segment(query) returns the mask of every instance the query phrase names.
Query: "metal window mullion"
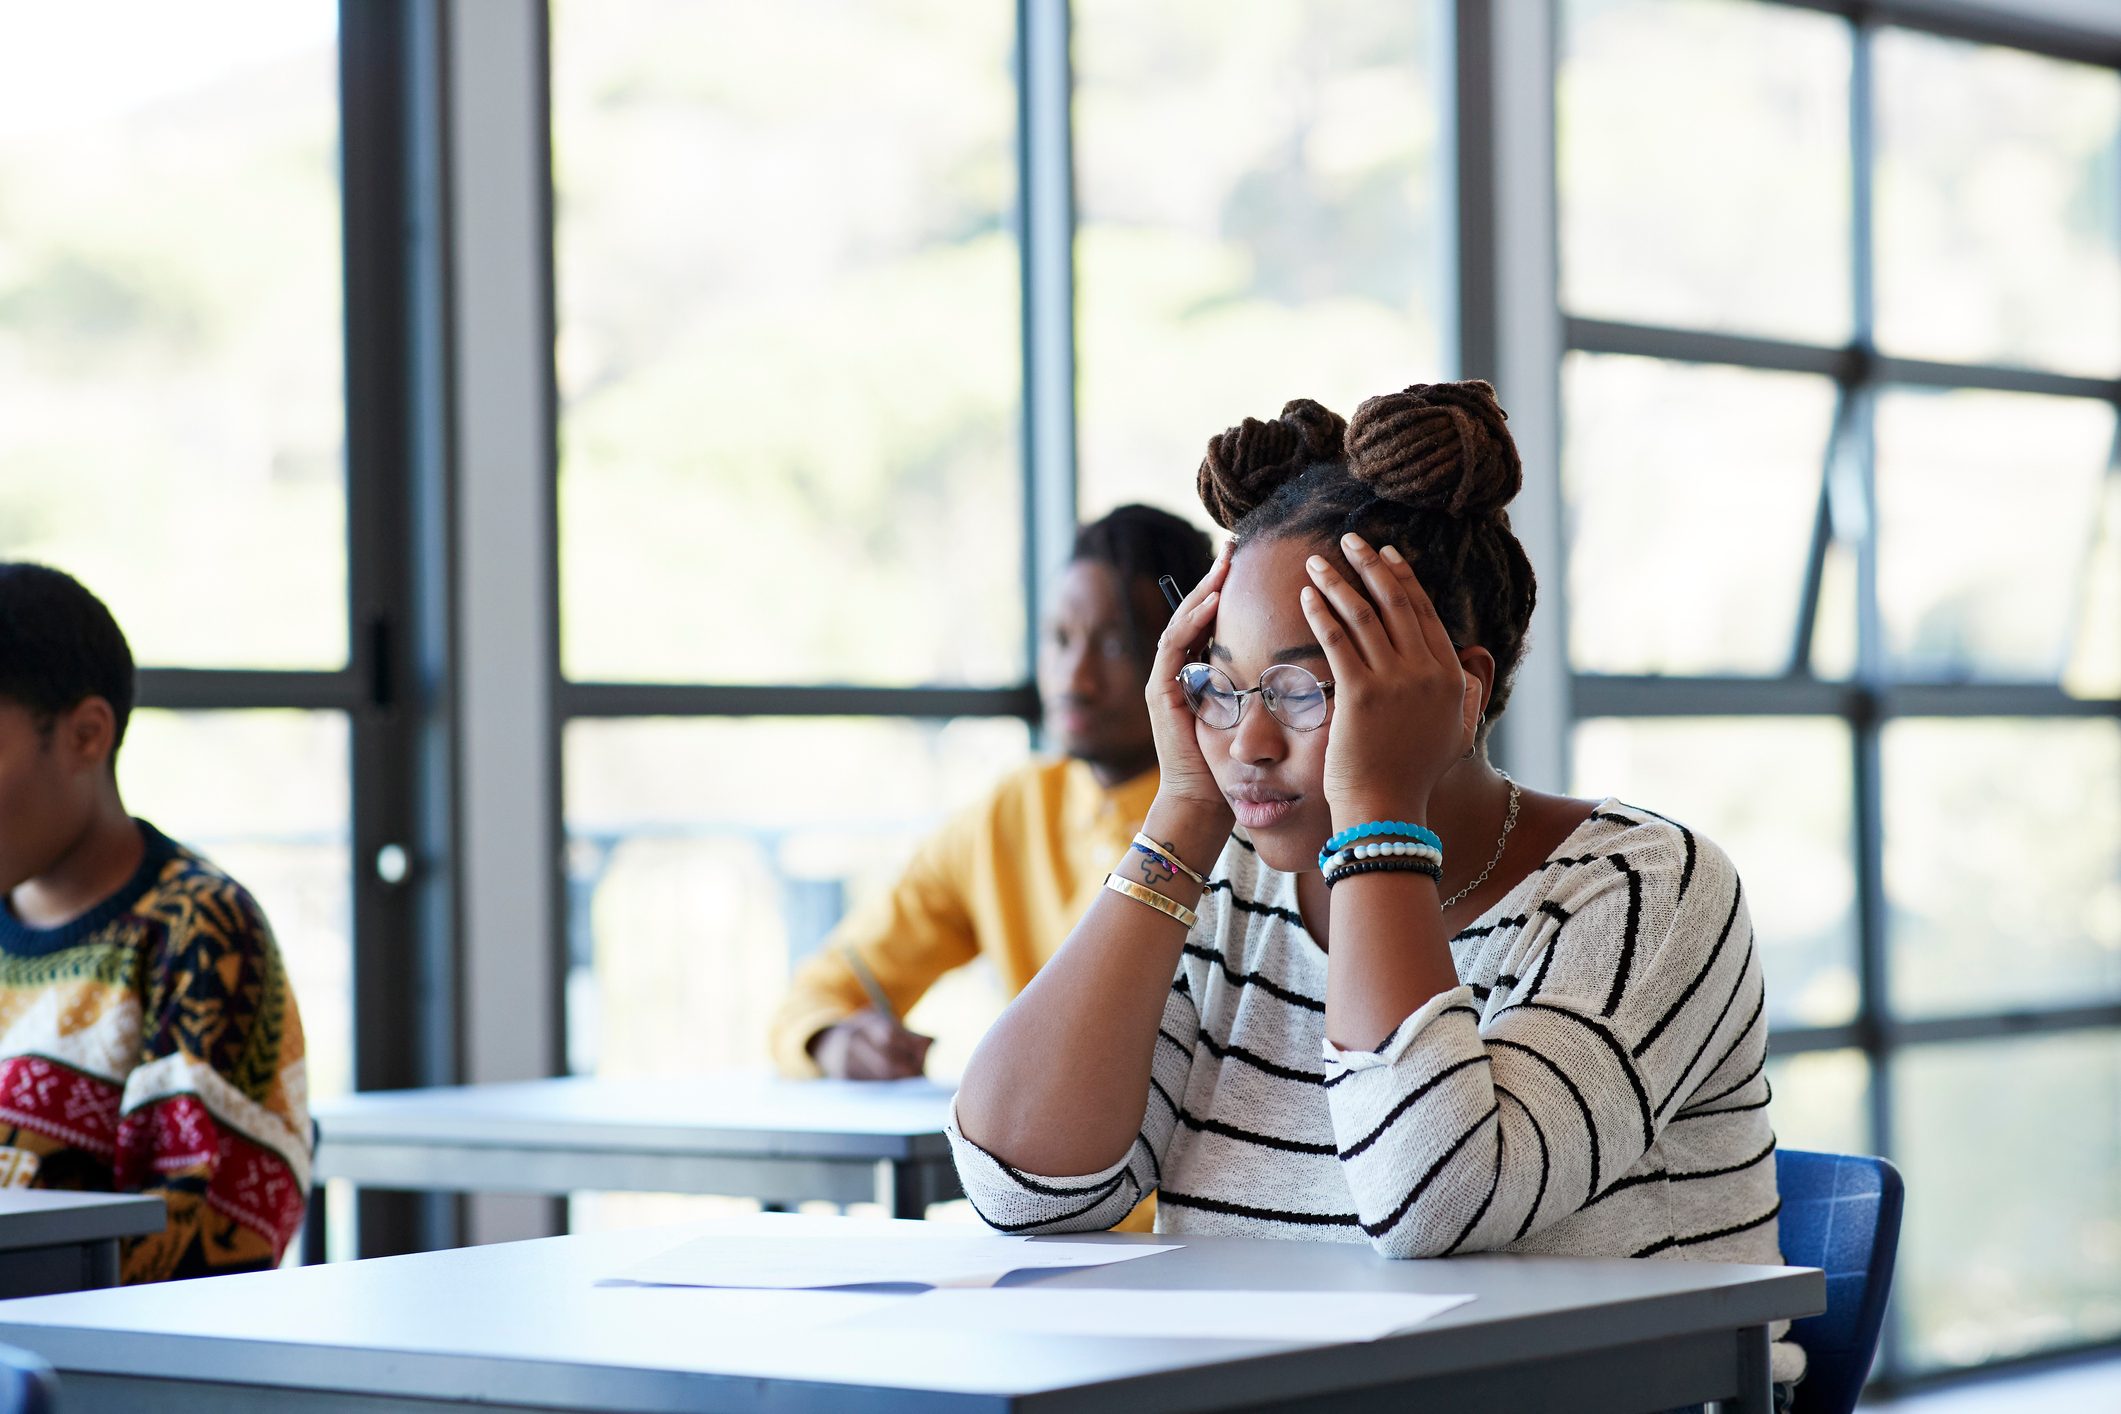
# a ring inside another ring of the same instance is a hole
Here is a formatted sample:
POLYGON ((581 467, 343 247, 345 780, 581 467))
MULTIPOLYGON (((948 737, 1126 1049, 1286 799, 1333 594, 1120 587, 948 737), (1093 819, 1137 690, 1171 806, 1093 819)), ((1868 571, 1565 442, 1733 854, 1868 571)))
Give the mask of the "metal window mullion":
POLYGON ((1028 676, 1035 661, 1044 596, 1071 552, 1078 513, 1074 245, 1075 212, 1072 149, 1071 19, 1068 0, 1017 0, 1018 173, 1018 230, 1021 282, 1022 452, 1025 670, 1028 676))

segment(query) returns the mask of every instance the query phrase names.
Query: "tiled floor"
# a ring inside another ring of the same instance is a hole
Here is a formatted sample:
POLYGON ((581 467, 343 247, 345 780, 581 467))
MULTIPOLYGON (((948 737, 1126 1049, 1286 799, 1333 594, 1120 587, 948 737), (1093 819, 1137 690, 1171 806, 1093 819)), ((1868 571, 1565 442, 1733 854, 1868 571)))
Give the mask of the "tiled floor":
POLYGON ((2121 1359, 2112 1359, 2012 1377, 1980 1380, 1947 1389, 1913 1395, 1891 1402, 1867 1400, 1859 1407, 1868 1414, 2121 1414, 2121 1359))

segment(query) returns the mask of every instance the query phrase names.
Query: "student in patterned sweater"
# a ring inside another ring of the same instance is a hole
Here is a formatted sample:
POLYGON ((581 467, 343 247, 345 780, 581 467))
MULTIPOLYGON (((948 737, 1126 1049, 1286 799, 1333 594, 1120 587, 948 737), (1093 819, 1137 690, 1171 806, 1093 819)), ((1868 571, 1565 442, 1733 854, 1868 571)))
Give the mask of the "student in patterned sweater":
MULTIPOLYGON (((1522 654, 1535 597, 1532 570, 1503 510, 1521 484, 1519 458, 1490 386, 1474 382, 1417 386, 1363 403, 1350 423, 1308 400, 1215 437, 1199 473, 1203 502, 1236 539, 1173 617, 1148 688, 1162 777, 1144 832, 1067 942, 989 1033, 969 1067, 949 1127, 966 1193, 988 1223, 1009 1233, 1096 1229, 1153 1190, 1162 1231, 1367 1242, 1390 1258, 1483 1251, 1778 1263, 1774 1136, 1766 1112, 1764 982, 1736 869, 1710 841, 1645 809, 1524 790, 1490 765, 1484 748, 1522 654)), ((1781 1400, 1804 1365, 1780 1323, 1770 1355, 1781 1400)))
POLYGON ((276 1263, 304 1217, 310 1158, 302 1030, 286 973, 263 912, 238 882, 124 810, 113 769, 133 698, 133 663, 123 635, 103 604, 69 576, 39 565, 0 563, 0 1185, 156 1193, 168 1207, 165 1231, 126 1244, 122 1278, 131 1283, 266 1268, 276 1263))

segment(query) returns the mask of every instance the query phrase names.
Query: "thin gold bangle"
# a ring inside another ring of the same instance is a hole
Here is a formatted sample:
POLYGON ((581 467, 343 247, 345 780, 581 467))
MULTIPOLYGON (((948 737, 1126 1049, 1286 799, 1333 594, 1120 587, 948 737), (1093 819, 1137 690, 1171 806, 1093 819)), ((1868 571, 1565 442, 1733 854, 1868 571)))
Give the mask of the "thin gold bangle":
POLYGON ((1153 854, 1169 863, 1180 873, 1205 890, 1209 884, 1205 876, 1189 867, 1170 847, 1149 837, 1145 832, 1138 832, 1131 843, 1153 854))
POLYGON ((1160 893, 1114 874, 1108 874, 1104 882, 1107 889, 1149 906, 1174 919, 1190 930, 1198 922, 1195 911, 1160 893))

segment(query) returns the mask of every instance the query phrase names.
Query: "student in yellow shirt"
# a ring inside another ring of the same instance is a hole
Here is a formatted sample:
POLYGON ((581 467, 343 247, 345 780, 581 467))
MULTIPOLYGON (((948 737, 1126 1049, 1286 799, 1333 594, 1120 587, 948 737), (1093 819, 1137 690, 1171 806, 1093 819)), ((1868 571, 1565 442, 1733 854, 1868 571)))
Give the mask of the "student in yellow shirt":
POLYGON ((1156 582, 1167 573, 1189 590, 1212 566, 1208 536, 1175 515, 1131 504, 1081 529, 1039 637, 1038 678, 1047 731, 1062 757, 1032 763, 1005 778, 985 801, 959 815, 921 846, 893 891, 851 912, 816 956, 799 968, 773 1022, 770 1039, 776 1065, 787 1075, 882 1081, 919 1075, 930 1043, 871 1005, 849 954, 857 958, 902 1016, 942 974, 985 955, 1013 997, 1058 948, 1094 898, 1115 854, 1126 851, 1158 789, 1154 743, 1143 690, 1149 661, 1170 612, 1156 582))

